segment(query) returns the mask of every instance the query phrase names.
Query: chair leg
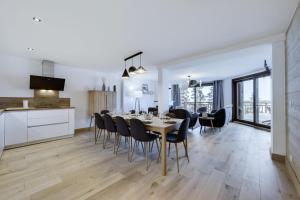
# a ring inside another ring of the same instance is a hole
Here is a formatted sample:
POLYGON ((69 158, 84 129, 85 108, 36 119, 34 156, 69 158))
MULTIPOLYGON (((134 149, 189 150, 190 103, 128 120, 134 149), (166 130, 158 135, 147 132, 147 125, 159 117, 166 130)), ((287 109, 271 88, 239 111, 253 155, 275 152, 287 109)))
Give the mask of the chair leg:
POLYGON ((188 160, 189 163, 188 149, 187 144, 187 140, 186 140, 184 141, 183 142, 185 150, 185 154, 188 160))
MULTIPOLYGON (((128 145, 129 143, 128 150, 128 160, 130 163, 130 154, 132 146, 132 139, 130 136, 129 138, 128 145)), ((127 138, 127 137, 126 136, 126 138, 127 138)))
POLYGON ((117 154, 119 149, 121 137, 120 135, 116 133, 117 135, 117 143, 116 156, 117 154))
POLYGON ((150 149, 149 147, 149 152, 152 152, 154 144, 154 142, 153 140, 151 147, 150 149))
POLYGON ((146 159, 146 169, 148 172, 148 153, 149 149, 148 151, 149 146, 149 142, 146 142, 144 143, 145 145, 146 159))
POLYGON ((108 139, 108 135, 110 134, 106 131, 106 135, 105 135, 105 133, 104 133, 104 139, 103 139, 103 149, 105 149, 106 146, 106 143, 108 139), (106 136, 106 137, 105 137, 106 136))
POLYGON ((102 131, 102 129, 98 130, 100 131, 100 133, 97 138, 97 141, 101 138, 102 134, 103 129, 102 131))
MULTIPOLYGON (((161 150, 162 146, 161 141, 159 141, 160 143, 160 147, 158 147, 158 153, 157 162, 159 162, 161 154, 161 150)), ((157 145, 158 145, 158 144, 157 143, 157 145)))
POLYGON ((168 158, 170 155, 170 144, 169 142, 168 151, 168 158))
POLYGON ((97 141, 97 129, 95 125, 95 131, 94 129, 95 133, 95 145, 97 141))
POLYGON ((134 151, 136 147, 136 143, 137 141, 135 139, 133 147, 131 150, 131 161, 132 163, 134 151))
POLYGON ((116 153, 116 147, 118 139, 118 133, 115 133, 114 142, 114 152, 112 153, 116 153))
POLYGON ((202 130, 203 126, 201 126, 200 131, 200 135, 202 135, 202 130))
POLYGON ((179 165, 178 152, 177 143, 175 143, 176 153, 177 166, 177 170, 179 174, 179 165))
POLYGON ((142 149, 145 156, 145 149, 142 141, 141 143, 142 149))

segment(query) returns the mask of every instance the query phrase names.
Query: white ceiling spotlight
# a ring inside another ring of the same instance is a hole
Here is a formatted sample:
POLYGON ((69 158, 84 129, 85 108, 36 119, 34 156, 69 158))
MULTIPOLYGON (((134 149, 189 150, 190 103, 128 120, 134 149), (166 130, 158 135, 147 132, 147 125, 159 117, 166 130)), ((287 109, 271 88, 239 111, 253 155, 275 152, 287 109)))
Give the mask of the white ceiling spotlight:
POLYGON ((34 19, 32 20, 36 22, 40 22, 43 21, 39 18, 35 17, 31 18, 34 19))

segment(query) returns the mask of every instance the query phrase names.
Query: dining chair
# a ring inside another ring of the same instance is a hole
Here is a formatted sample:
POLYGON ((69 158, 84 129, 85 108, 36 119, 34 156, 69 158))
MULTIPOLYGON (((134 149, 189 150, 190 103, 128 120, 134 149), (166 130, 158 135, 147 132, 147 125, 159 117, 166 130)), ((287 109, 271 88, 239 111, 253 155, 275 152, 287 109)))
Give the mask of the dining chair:
POLYGON ((117 143, 116 156, 117 154, 119 149, 121 137, 125 137, 125 141, 126 143, 126 139, 130 139, 128 141, 129 145, 128 150, 128 161, 130 161, 130 153, 132 144, 132 140, 130 131, 127 123, 123 117, 118 116, 117 115, 115 119, 117 130, 117 143))
POLYGON ((103 117, 98 113, 93 114, 95 115, 95 145, 97 142, 99 138, 100 140, 103 130, 105 133, 106 128, 105 130, 105 125, 103 117))
POLYGON ((177 170, 179 174, 179 164, 178 153, 178 149, 177 144, 182 142, 184 146, 185 152, 185 156, 187 157, 188 163, 189 161, 188 150, 188 146, 187 137, 188 129, 190 121, 190 118, 185 118, 187 119, 184 119, 180 126, 178 131, 171 132, 167 134, 166 139, 169 144, 169 152, 168 152, 170 155, 170 145, 172 142, 175 146, 176 150, 177 170))
POLYGON ((102 115, 108 114, 110 111, 108 110, 103 110, 99 113, 102 115))
POLYGON ((117 138, 116 136, 117 130, 116 126, 112 118, 109 114, 104 114, 103 118, 104 118, 105 127, 107 131, 107 135, 105 140, 105 136, 103 142, 103 148, 105 148, 107 140, 110 139, 111 133, 115 133, 114 150, 114 154, 115 152, 116 142, 117 138))
MULTIPOLYGON (((130 119, 130 127, 131 134, 134 139, 139 142, 143 142, 144 144, 145 151, 146 157, 146 169, 147 171, 149 167, 148 162, 149 142, 157 141, 156 142, 158 152, 160 148, 159 148, 157 140, 159 139, 159 136, 147 132, 145 126, 141 120, 137 119, 130 119)), ((132 150, 131 161, 133 156, 134 151, 134 147, 132 150)))

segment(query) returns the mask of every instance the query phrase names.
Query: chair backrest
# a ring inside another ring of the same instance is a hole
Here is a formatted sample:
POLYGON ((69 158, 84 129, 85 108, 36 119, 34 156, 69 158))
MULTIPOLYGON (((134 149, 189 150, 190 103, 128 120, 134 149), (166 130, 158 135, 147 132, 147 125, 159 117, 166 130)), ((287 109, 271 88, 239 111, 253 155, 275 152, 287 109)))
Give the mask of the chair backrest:
POLYGON ((206 113, 207 111, 207 107, 201 107, 199 108, 198 108, 197 112, 200 113, 204 113, 202 112, 206 113))
POLYGON ((179 128, 177 136, 177 141, 179 142, 184 141, 187 137, 188 130, 190 121, 190 118, 185 118, 182 122, 179 128))
POLYGON ((105 127, 108 132, 117 132, 117 130, 113 120, 111 116, 107 114, 106 113, 103 117, 104 119, 105 127))
POLYGON ((183 109, 176 109, 172 112, 175 114, 176 118, 181 119, 183 119, 190 118, 190 114, 187 110, 183 109))
POLYGON ((135 140, 140 141, 149 141, 149 137, 150 138, 142 121, 138 119, 130 119, 130 127, 131 135, 135 140))
POLYGON ((101 113, 102 115, 110 113, 109 112, 109 110, 102 110, 101 113))
POLYGON ((176 118, 176 115, 173 113, 166 113, 165 116, 172 118, 176 118))
POLYGON ((226 117, 226 112, 224 108, 221 109, 215 112, 213 116, 215 117, 213 118, 215 118, 213 123, 215 127, 223 127, 225 125, 226 117))
POLYGON ((127 137, 131 135, 128 127, 127 123, 123 117, 117 116, 115 119, 116 123, 117 131, 120 135, 125 136, 127 137))
POLYGON ((130 110, 130 112, 129 110, 130 114, 135 114, 135 110, 130 110))
POLYGON ((98 129, 105 129, 105 125, 103 117, 98 113, 95 113, 95 124, 98 129))
POLYGON ((148 107, 148 113, 152 112, 153 113, 158 111, 158 108, 154 107, 148 107))

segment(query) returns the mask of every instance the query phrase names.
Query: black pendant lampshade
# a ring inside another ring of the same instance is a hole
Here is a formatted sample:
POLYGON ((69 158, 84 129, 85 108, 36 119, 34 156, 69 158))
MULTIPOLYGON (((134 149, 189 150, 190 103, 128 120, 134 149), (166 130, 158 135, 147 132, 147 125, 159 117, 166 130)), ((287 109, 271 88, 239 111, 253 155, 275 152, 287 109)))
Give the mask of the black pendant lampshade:
POLYGON ((129 77, 129 73, 128 75, 127 69, 125 69, 122 76, 123 79, 128 79, 129 77))
POLYGON ((137 68, 136 70, 136 66, 135 68, 133 64, 133 58, 132 61, 132 65, 129 69, 128 71, 130 75, 132 75, 136 74, 137 68))
POLYGON ((141 54, 140 56, 140 65, 136 71, 138 72, 136 73, 142 74, 146 72, 146 70, 141 64, 141 54))
POLYGON ((132 75, 136 74, 136 67, 132 66, 131 66, 128 71, 129 71, 129 74, 132 75))
POLYGON ((122 75, 122 79, 128 79, 129 77, 129 75, 126 68, 126 60, 125 62, 125 67, 124 71, 122 75))

